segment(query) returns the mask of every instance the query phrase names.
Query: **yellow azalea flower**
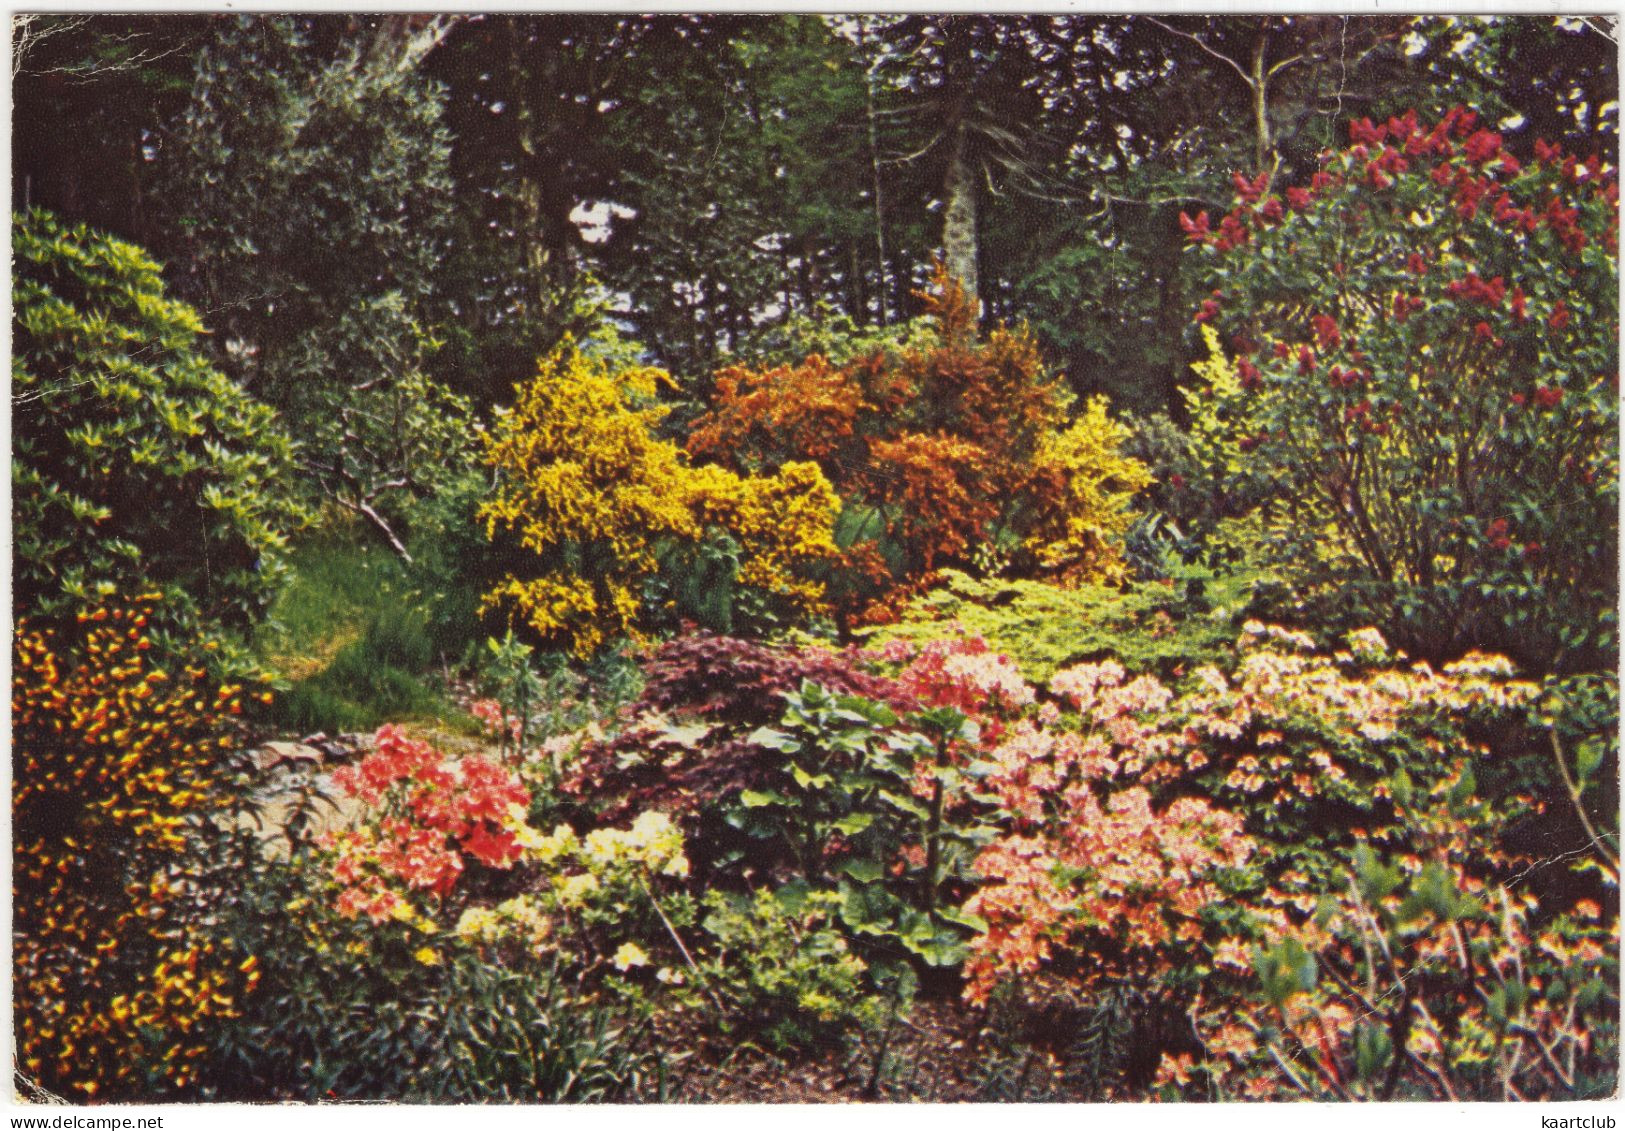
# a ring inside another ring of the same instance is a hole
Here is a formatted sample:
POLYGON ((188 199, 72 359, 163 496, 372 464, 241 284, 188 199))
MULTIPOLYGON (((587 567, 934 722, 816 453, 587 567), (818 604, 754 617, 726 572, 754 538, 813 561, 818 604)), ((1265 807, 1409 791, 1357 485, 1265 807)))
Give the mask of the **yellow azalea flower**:
POLYGON ((455 928, 455 934, 461 939, 468 942, 483 941, 493 941, 499 936, 501 925, 499 916, 488 908, 471 908, 463 913, 455 928))
POLYGON ((600 884, 596 876, 589 873, 559 878, 555 882, 560 901, 566 904, 578 904, 600 889, 600 884))
POLYGON ((427 946, 423 946, 414 952, 414 958, 421 964, 427 966, 437 966, 441 964, 441 958, 438 952, 427 946))

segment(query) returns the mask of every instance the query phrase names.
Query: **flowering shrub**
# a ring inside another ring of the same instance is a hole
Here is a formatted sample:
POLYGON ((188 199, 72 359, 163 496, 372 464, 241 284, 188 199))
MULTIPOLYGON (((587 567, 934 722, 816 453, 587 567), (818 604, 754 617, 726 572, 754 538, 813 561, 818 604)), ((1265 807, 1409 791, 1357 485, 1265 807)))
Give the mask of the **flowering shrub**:
POLYGON ((515 407, 498 419, 486 440, 484 458, 500 475, 497 493, 479 509, 489 537, 512 536, 517 554, 535 561, 527 575, 510 574, 488 594, 487 604, 509 602, 536 634, 583 657, 597 653, 614 634, 636 635, 647 619, 641 591, 670 547, 697 543, 718 527, 738 542, 745 565, 738 583, 758 589, 803 615, 819 609, 823 592, 811 573, 836 553, 831 533, 837 500, 819 470, 810 463, 789 463, 771 477, 740 477, 720 468, 691 468, 680 449, 652 435, 665 410, 634 405, 652 400, 663 373, 647 368, 614 373, 567 342, 541 362, 539 375, 518 387, 515 407))
POLYGON ((1234 495, 1261 497, 1271 526, 1263 548, 1288 567, 1315 609, 1386 628, 1433 660, 1488 646, 1538 666, 1587 671, 1613 657, 1617 596, 1617 187, 1612 172, 1541 143, 1525 166, 1470 111, 1457 108, 1429 127, 1411 113, 1380 124, 1354 122, 1350 147, 1332 157, 1308 185, 1270 194, 1267 175, 1246 184, 1217 229, 1204 214, 1185 220, 1189 238, 1208 256, 1218 288, 1196 316, 1219 331, 1234 374, 1198 390, 1192 414, 1224 440, 1224 455, 1208 468, 1234 495))
POLYGON ((888 642, 878 653, 889 662, 902 665, 896 676, 899 685, 926 707, 951 708, 980 721, 996 724, 996 718, 1013 716, 1034 700, 1033 692, 1007 654, 994 651, 981 636, 965 634, 918 643, 899 639, 888 642))
POLYGON ((755 373, 738 366, 719 373, 712 405, 691 427, 687 448, 696 455, 744 470, 790 467, 795 460, 815 461, 844 500, 842 577, 837 588, 850 614, 904 592, 940 566, 968 568, 986 560, 1075 579, 1118 577, 1127 502, 1147 481, 1143 467, 1118 453, 1126 432, 1108 420, 1101 400, 1068 424, 1069 395, 1044 365, 1030 333, 1000 328, 979 340, 973 306, 956 283, 939 271, 936 294, 923 296, 937 332, 927 341, 832 366, 820 357, 755 373))
POLYGON ((682 831, 663 813, 647 810, 627 828, 599 827, 582 836, 563 823, 548 834, 529 837, 531 860, 538 866, 539 878, 530 890, 492 907, 474 906, 462 911, 453 931, 460 940, 516 961, 546 958, 557 965, 602 976, 610 966, 623 972, 649 963, 644 945, 655 947, 670 938, 668 931, 693 919, 685 898, 664 891, 690 874, 682 831))
POLYGON ((1129 428, 1108 418, 1105 397, 1090 398, 1081 414, 1064 429, 1045 433, 1034 456, 1033 511, 1025 546, 1045 571, 1063 579, 1116 582, 1126 579, 1121 547, 1133 519, 1129 506, 1136 493, 1152 484, 1150 474, 1142 463, 1123 454, 1122 447, 1131 437, 1129 428))
POLYGON ((81 612, 74 630, 18 624, 13 642, 12 707, 13 953, 18 1069, 49 1090, 81 1100, 149 1097, 194 1086, 208 1028, 231 1015, 259 979, 256 959, 209 935, 204 924, 207 893, 194 873, 209 820, 225 808, 227 753, 236 743, 229 720, 242 710, 245 688, 213 682, 200 667, 167 672, 147 664, 154 599, 146 597, 81 612))
POLYGON ((975 860, 986 883, 965 906, 988 923, 987 933, 973 941, 966 968, 968 1000, 983 1005, 1000 980, 1022 977, 1030 1000, 1088 995, 1120 980, 1153 988, 1209 936, 1211 914, 1226 898, 1217 874, 1246 864, 1254 849, 1240 819, 1196 798, 1180 798, 1158 813, 1147 790, 1135 786, 1100 800, 1084 779, 1069 773, 1067 784, 1051 790, 1057 809, 1043 837, 1003 837, 975 860))
POLYGON ((764 750, 745 740, 755 728, 776 723, 783 711, 782 694, 810 681, 833 692, 879 701, 897 710, 912 709, 916 701, 893 680, 878 673, 862 655, 816 647, 790 648, 694 633, 663 643, 645 663, 646 685, 613 735, 586 742, 561 783, 566 795, 592 803, 596 820, 618 822, 651 807, 697 823, 691 829, 699 871, 706 875, 712 862, 732 849, 737 834, 715 818, 720 800, 745 788, 770 788, 775 766, 764 750))
MULTIPOLYGON (((1481 886, 1528 864, 1499 835, 1532 804, 1506 782, 1479 798, 1474 765, 1488 776, 1493 763, 1467 735, 1472 725, 1515 718, 1538 696, 1537 686, 1512 679, 1507 661, 1475 654, 1437 671, 1393 653, 1373 629, 1351 634, 1347 649, 1326 655, 1301 633, 1249 622, 1226 675, 1213 665, 1196 670, 1177 691, 1150 674, 1132 675, 1111 659, 1057 671, 1038 709, 995 730, 974 772, 997 810, 997 835, 973 861, 980 882, 963 907, 986 923, 965 964, 967 998, 982 1005, 1015 994, 1029 1011, 1094 1011, 1127 992, 1154 1018, 1211 1001, 1217 1018, 1246 996, 1257 964, 1252 948, 1271 938, 1276 946, 1311 919, 1326 894, 1342 890, 1350 852, 1386 845, 1405 876, 1421 875, 1439 857, 1470 859, 1481 886)), ((1176 1044, 1167 1047, 1169 1079, 1190 1067, 1176 1044)), ((1228 1030, 1217 1046, 1242 1047, 1228 1030)))
MULTIPOLYGON (((1317 891, 1335 882, 1341 866, 1327 851, 1346 849, 1353 839, 1399 848, 1413 836, 1395 817, 1396 796, 1412 788, 1425 792, 1457 777, 1465 760, 1490 774, 1495 765, 1471 724, 1514 716, 1538 696, 1535 684, 1515 679, 1506 660, 1474 653, 1439 670, 1391 652, 1375 629, 1350 633, 1347 649, 1325 654, 1304 634, 1251 622, 1244 626, 1235 673, 1228 677, 1209 667, 1196 672, 1195 685, 1176 705, 1194 749, 1186 758, 1208 797, 1248 816, 1253 828, 1272 841, 1273 871, 1317 891)), ((1481 828, 1514 822, 1532 807, 1524 782, 1502 778, 1496 797, 1497 811, 1476 814, 1481 828)))
MULTIPOLYGON (((1444 845, 1424 864, 1384 859, 1365 847, 1355 853, 1345 884, 1329 893, 1310 918, 1282 925, 1252 956, 1258 980, 1253 1005, 1192 1010, 1206 1056, 1164 1056, 1160 1079, 1172 1095, 1321 1100, 1416 1098, 1444 1101, 1582 1098, 1612 1094, 1618 1044, 1618 922, 1605 921, 1596 902, 1582 901, 1561 915, 1544 914, 1532 895, 1484 881, 1466 836, 1444 845)), ((1460 824, 1435 811, 1434 825, 1460 824)))
POLYGON ((392 724, 377 731, 376 748, 357 764, 340 767, 333 775, 336 787, 369 806, 367 818, 360 826, 324 834, 320 846, 334 854, 330 874, 340 890, 335 906, 342 915, 364 915, 374 923, 396 920, 429 929, 423 895, 445 901, 471 859, 490 869, 509 870, 520 858, 534 831, 524 822, 530 795, 511 772, 477 755, 451 760, 427 743, 410 739, 392 724))
POLYGON ((966 967, 968 999, 984 1005, 1000 982, 1018 978, 1029 1001, 1078 1000, 1120 981, 1152 991, 1177 967, 1194 963, 1224 899, 1223 872, 1241 869, 1257 851, 1240 818, 1196 797, 1180 797, 1157 810, 1147 785, 1201 766, 1201 752, 1187 748, 1166 688, 1150 675, 1127 680, 1121 666, 1108 661, 1063 670, 1050 681, 1051 690, 1077 711, 1082 730, 1060 729, 1061 715, 1051 705, 1043 718, 1018 722, 989 754, 985 785, 1006 818, 1005 832, 978 856, 974 866, 985 882, 965 906, 988 922, 987 934, 975 940, 966 967))

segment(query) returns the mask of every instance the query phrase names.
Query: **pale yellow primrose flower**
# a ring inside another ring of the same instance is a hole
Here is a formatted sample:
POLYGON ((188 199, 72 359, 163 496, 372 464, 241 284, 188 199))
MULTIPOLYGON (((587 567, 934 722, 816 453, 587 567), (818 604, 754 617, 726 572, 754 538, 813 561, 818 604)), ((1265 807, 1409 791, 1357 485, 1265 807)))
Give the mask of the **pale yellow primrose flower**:
POLYGON ((649 961, 647 954, 635 942, 625 942, 617 951, 613 957, 612 961, 616 968, 624 972, 634 966, 639 967, 647 966, 649 961))

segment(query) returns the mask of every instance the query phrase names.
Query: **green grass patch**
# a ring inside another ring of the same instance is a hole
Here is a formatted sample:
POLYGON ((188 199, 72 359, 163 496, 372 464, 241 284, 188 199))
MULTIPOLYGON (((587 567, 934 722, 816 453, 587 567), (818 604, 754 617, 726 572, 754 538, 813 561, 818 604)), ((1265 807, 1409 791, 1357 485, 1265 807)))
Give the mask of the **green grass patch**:
POLYGON ((389 721, 435 719, 463 729, 464 715, 425 677, 435 657, 426 621, 402 564, 382 548, 331 534, 300 547, 291 557, 291 580, 272 608, 270 619, 255 640, 266 665, 290 687, 276 698, 276 721, 301 733, 367 730, 389 721))

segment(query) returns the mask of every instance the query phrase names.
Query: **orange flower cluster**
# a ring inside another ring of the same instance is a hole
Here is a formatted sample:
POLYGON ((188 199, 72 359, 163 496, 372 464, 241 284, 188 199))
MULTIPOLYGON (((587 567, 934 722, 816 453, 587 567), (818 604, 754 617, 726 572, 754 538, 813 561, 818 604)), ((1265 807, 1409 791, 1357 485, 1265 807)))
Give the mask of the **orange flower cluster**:
POLYGON ((424 890, 444 899, 464 872, 464 854, 491 868, 508 869, 521 857, 520 835, 530 832, 523 819, 531 797, 512 772, 478 755, 452 760, 426 742, 411 739, 391 724, 376 732, 376 749, 357 765, 341 767, 333 776, 336 787, 370 806, 369 820, 359 827, 325 834, 319 844, 334 853, 332 877, 342 888, 334 907, 349 918, 365 915, 376 924, 390 920, 417 921, 421 919, 408 894, 424 890))
POLYGON ((184 1087, 194 1079, 193 1065, 205 1052, 200 1033, 206 1020, 233 1016, 236 999, 258 980, 254 964, 202 937, 182 859, 214 804, 222 753, 233 744, 227 719, 242 709, 242 687, 212 684, 202 669, 186 668, 173 677, 146 664, 152 597, 80 614, 77 634, 19 624, 13 642, 14 981, 19 1067, 46 1088, 84 1098, 110 1098, 184 1087))

